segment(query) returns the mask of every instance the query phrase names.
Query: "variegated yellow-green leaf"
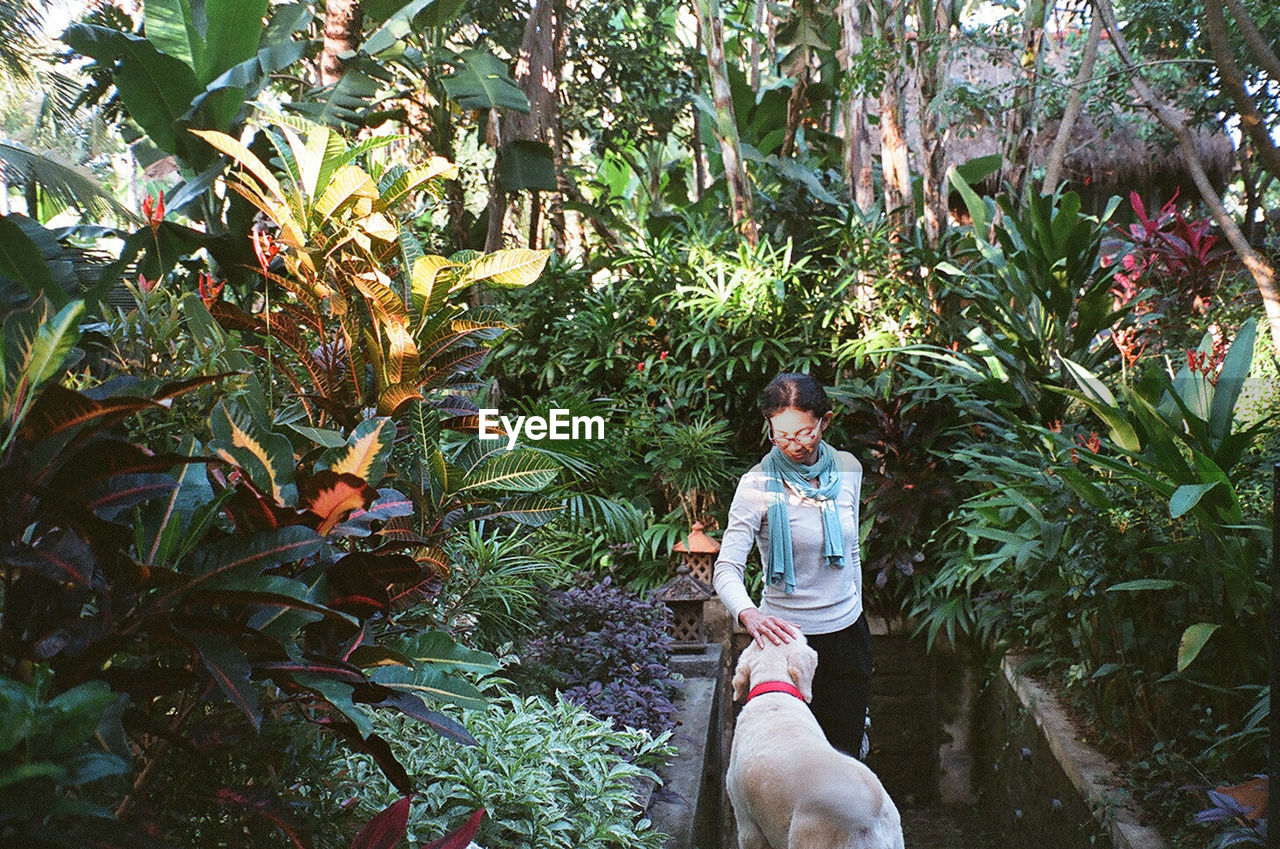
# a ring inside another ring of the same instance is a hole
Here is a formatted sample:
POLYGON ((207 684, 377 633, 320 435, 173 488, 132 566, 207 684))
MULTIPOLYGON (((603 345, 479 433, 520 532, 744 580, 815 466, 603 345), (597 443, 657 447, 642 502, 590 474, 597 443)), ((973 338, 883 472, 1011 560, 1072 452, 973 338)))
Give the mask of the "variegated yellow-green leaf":
POLYGON ((359 424, 352 433, 345 447, 337 450, 328 464, 328 468, 339 474, 352 474, 371 484, 376 484, 385 473, 387 459, 390 454, 395 432, 395 424, 388 418, 379 417, 367 419, 359 424))
POLYGON ((369 676, 373 682, 396 690, 414 693, 422 698, 437 702, 442 701, 451 702, 468 709, 484 709, 487 703, 483 695, 472 685, 465 681, 446 674, 439 669, 430 667, 413 669, 397 666, 382 666, 374 669, 369 676))
POLYGON ((362 198, 377 198, 377 189, 372 179, 364 170, 352 165, 345 165, 333 174, 324 191, 315 202, 314 211, 321 221, 325 221, 346 204, 362 198))
POLYGON ((243 144, 230 136, 214 130, 193 130, 191 132, 202 139, 221 152, 229 156, 237 163, 254 175, 275 198, 282 202, 286 200, 285 194, 276 178, 264 164, 243 144))
MULTIPOLYGON (((423 185, 438 179, 456 179, 459 171, 454 164, 441 157, 432 156, 427 162, 411 168, 394 181, 381 196, 384 204, 388 209, 423 185)), ((426 188, 434 194, 438 194, 429 184, 426 188)))
POLYGON ((531 492, 543 489, 554 480, 559 470, 559 466, 556 461, 536 452, 516 450, 500 454, 468 473, 461 483, 459 490, 498 486, 511 490, 531 492))
POLYGON ((525 286, 534 281, 540 276, 550 256, 550 250, 509 249, 496 251, 478 258, 471 263, 459 286, 469 283, 481 281, 500 286, 515 287, 525 286))
POLYGON ((451 269, 456 269, 462 267, 439 255, 428 255, 418 258, 414 263, 410 278, 411 291, 414 295, 422 298, 428 305, 427 312, 434 312, 431 305, 438 295, 437 284, 441 275, 451 269))
POLYGON ((563 513, 566 509, 564 503, 555 501, 540 495, 524 495, 503 499, 497 502, 469 510, 459 517, 459 521, 476 521, 481 519, 502 518, 532 527, 537 527, 550 521, 563 513))
POLYGON ((273 221, 279 228, 276 240, 300 253, 306 246, 306 239, 302 227, 293 215, 288 204, 268 198, 249 182, 241 180, 228 181, 228 186, 247 200, 273 221))
POLYGON ((416 378, 421 363, 413 337, 399 321, 388 321, 380 327, 385 334, 387 343, 386 360, 384 368, 385 376, 384 387, 398 384, 409 378, 416 378))
POLYGON ((241 468, 257 488, 280 503, 284 503, 284 487, 291 483, 294 460, 292 448, 287 438, 282 435, 263 431, 255 425, 247 414, 233 413, 224 400, 215 405, 211 418, 211 429, 214 437, 209 446, 221 458, 241 468))
POLYGON ((361 219, 362 230, 370 236, 384 242, 395 242, 399 236, 399 230, 386 216, 379 212, 374 212, 361 219))
POLYGON ((379 415, 395 416, 407 402, 414 400, 419 400, 423 398, 417 387, 416 381, 410 380, 389 386, 379 394, 377 405, 379 415))
POLYGON ((442 668, 458 668, 477 673, 491 673, 497 671, 501 665, 493 655, 461 646, 446 633, 434 629, 393 641, 388 647, 416 664, 427 664, 442 668))

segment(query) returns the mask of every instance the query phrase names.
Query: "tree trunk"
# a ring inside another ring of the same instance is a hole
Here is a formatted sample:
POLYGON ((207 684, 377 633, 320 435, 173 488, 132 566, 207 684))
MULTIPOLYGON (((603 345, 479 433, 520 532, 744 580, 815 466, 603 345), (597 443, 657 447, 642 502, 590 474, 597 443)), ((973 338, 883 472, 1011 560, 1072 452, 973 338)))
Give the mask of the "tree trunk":
POLYGON ((909 68, 905 29, 905 0, 873 0, 871 8, 875 26, 884 42, 897 52, 897 61, 887 68, 880 99, 880 121, 882 173, 886 212, 890 215, 899 236, 906 236, 914 228, 915 214, 908 146, 903 124, 904 87, 909 68))
POLYGON ((759 91, 761 80, 761 66, 762 52, 761 39, 765 31, 765 19, 768 12, 768 0, 756 0, 755 15, 755 23, 750 43, 749 58, 750 65, 749 74, 749 83, 753 91, 759 91))
POLYGON ((321 85, 335 84, 342 75, 346 63, 339 56, 343 53, 355 53, 361 42, 363 14, 359 0, 326 0, 323 27, 323 48, 319 61, 320 81, 321 85))
POLYGON ((1246 202, 1242 228, 1248 241, 1252 244, 1259 244, 1262 236, 1257 219, 1257 213, 1261 207, 1260 196, 1258 190, 1259 170, 1254 167, 1251 145, 1246 137, 1236 152, 1238 166, 1241 178, 1242 189, 1246 202))
POLYGON ((780 148, 779 157, 785 159, 793 156, 796 137, 801 122, 804 116, 807 103, 807 91, 809 84, 811 72, 811 67, 807 63, 802 67, 797 69, 797 74, 788 102, 784 137, 780 148))
POLYGON ((1251 140, 1263 166, 1272 173, 1280 174, 1280 152, 1270 135, 1265 118, 1261 115, 1244 85, 1243 76, 1232 52, 1225 21, 1222 0, 1205 0, 1205 28, 1209 36, 1213 59, 1219 73, 1221 87, 1231 98, 1239 115, 1241 128, 1251 140))
POLYGON ((1272 50, 1267 41, 1262 35, 1247 10, 1239 0, 1225 0, 1232 13, 1242 36, 1258 61, 1259 65, 1268 74, 1272 81, 1280 81, 1280 60, 1272 50))
POLYGON ((1002 171, 1003 182, 1008 182, 1014 202, 1020 204, 1026 187, 1031 145, 1036 131, 1036 107, 1039 79, 1043 65, 1042 45, 1046 18, 1049 6, 1046 0, 1029 0, 1024 11, 1020 54, 1016 58, 1021 74, 1013 95, 1013 100, 1006 114, 1002 171))
MULTIPOLYGON (((529 113, 509 111, 502 122, 496 147, 500 163, 505 147, 515 140, 549 141, 550 129, 558 119, 558 81, 556 77, 555 0, 537 0, 526 23, 513 77, 531 104, 529 113)), ((502 238, 508 206, 506 202, 508 194, 499 184, 496 164, 489 208, 489 225, 485 251, 496 250, 502 246, 502 238)))
POLYGON ((691 104, 692 116, 692 137, 691 142, 694 167, 694 201, 700 200, 706 187, 706 177, 707 167, 704 148, 702 142, 702 115, 696 104, 691 104))
POLYGON ((916 74, 914 78, 918 87, 919 118, 915 125, 919 130, 919 139, 924 225, 927 242, 932 248, 937 246, 947 225, 949 192, 947 182, 945 149, 947 130, 939 124, 937 113, 932 107, 945 84, 950 56, 951 26, 949 0, 917 0, 916 15, 921 27, 917 40, 916 74))
MULTIPOLYGON (((694 163, 694 200, 700 200, 707 186, 707 173, 709 168, 702 139, 702 113, 697 104, 691 102, 690 107, 692 111, 692 151, 694 163)), ((699 19, 695 19, 695 49, 699 55, 703 55, 703 29, 699 19)), ((694 90, 702 90, 702 79, 696 64, 691 70, 694 80, 694 90)))
MULTIPOLYGON (((866 213, 875 203, 871 153, 868 124, 866 98, 862 91, 850 89, 844 102, 842 113, 845 137, 843 163, 845 179, 859 209, 866 213)), ((863 0, 840 0, 837 12, 841 26, 841 48, 837 56, 841 70, 847 74, 851 71, 854 59, 863 52, 863 24, 859 6, 863 0)))
POLYGON ((552 230, 554 249, 562 256, 568 253, 568 240, 564 204, 567 180, 565 176, 567 159, 564 139, 559 87, 563 77, 563 60, 567 27, 566 19, 569 9, 569 0, 556 0, 554 11, 555 47, 553 54, 553 74, 557 89, 555 100, 555 115, 551 125, 553 160, 556 172, 557 192, 552 195, 549 204, 549 216, 552 230))
POLYGON ((488 115, 486 141, 495 152, 495 160, 490 179, 490 193, 487 209, 488 223, 484 248, 484 252, 488 253, 502 248, 507 204, 507 194, 503 188, 499 177, 503 145, 505 144, 504 131, 504 124, 497 109, 490 109, 488 115))
POLYGON ((1046 173, 1042 186, 1042 194, 1050 194, 1057 189, 1072 131, 1083 110, 1082 88, 1091 81, 1103 27, 1100 15, 1091 15, 1090 27, 1080 68, 1064 109, 1064 114, 1047 158, 1046 173))
POLYGON ((1111 0, 1092 0, 1096 13, 1101 16, 1117 54, 1129 74, 1131 84, 1147 109, 1177 137, 1180 152, 1204 201, 1210 208, 1215 220, 1254 279, 1260 293, 1269 324, 1273 342, 1280 351, 1280 295, 1277 291, 1275 271, 1248 243, 1239 227, 1224 207, 1221 199, 1213 188, 1201 163, 1194 139, 1184 119, 1158 97, 1141 76, 1123 34, 1116 23, 1111 0))
POLYGON ((695 0, 704 39, 713 97, 717 115, 716 134, 719 142, 729 196, 733 224, 753 246, 758 240, 756 225, 752 216, 751 191, 745 163, 741 157, 739 140, 730 89, 724 49, 723 26, 719 8, 719 0, 695 0))

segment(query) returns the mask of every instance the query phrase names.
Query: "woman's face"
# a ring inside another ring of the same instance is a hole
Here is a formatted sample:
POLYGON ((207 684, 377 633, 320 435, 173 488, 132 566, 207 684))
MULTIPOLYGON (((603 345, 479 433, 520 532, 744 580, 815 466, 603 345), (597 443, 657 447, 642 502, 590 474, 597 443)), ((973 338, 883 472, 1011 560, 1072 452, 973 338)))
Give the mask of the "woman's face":
POLYGON ((793 407, 789 407, 769 417, 770 439, 787 458, 795 462, 808 464, 816 459, 822 432, 832 416, 830 412, 821 417, 816 417, 813 413, 793 407))

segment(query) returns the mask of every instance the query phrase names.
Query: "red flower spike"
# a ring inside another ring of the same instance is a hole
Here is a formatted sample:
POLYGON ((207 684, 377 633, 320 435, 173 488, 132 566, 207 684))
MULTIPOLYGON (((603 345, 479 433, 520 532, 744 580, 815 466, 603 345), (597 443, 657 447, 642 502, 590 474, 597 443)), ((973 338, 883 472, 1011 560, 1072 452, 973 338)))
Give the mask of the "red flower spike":
POLYGON ((669 352, 667 351, 662 351, 659 356, 660 356, 660 360, 665 362, 668 356, 669 352))
POLYGON ((206 272, 202 272, 199 276, 198 281, 198 294, 205 303, 207 305, 219 300, 222 292, 225 287, 225 282, 215 284, 215 282, 211 275, 206 272))
POLYGON ((254 251, 261 268, 265 271, 269 266, 271 262, 281 251, 281 246, 270 234, 256 230, 251 233, 254 251))
POLYGON ((140 290, 144 292, 151 292, 158 284, 160 279, 152 280, 148 280, 143 274, 139 274, 137 282, 140 290))
POLYGON ((639 373, 643 373, 645 365, 643 361, 637 363, 637 370, 639 373))
POLYGON ((148 194, 142 204, 142 209, 143 215, 148 225, 153 231, 157 229, 160 224, 163 220, 165 215, 164 200, 164 194, 162 190, 159 195, 158 199, 154 196, 148 194))

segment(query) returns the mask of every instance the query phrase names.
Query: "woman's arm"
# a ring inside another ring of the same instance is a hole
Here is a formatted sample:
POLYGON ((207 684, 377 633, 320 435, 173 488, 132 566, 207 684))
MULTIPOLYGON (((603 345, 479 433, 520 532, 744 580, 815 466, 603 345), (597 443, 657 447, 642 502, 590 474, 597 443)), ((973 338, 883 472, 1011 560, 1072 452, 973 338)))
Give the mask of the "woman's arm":
POLYGON ((774 616, 766 616, 757 609, 745 587, 745 564, 765 517, 764 482, 753 470, 740 479, 730 510, 713 576, 714 589, 734 620, 740 623, 763 648, 765 638, 776 644, 790 641, 799 631, 794 624, 774 616))

